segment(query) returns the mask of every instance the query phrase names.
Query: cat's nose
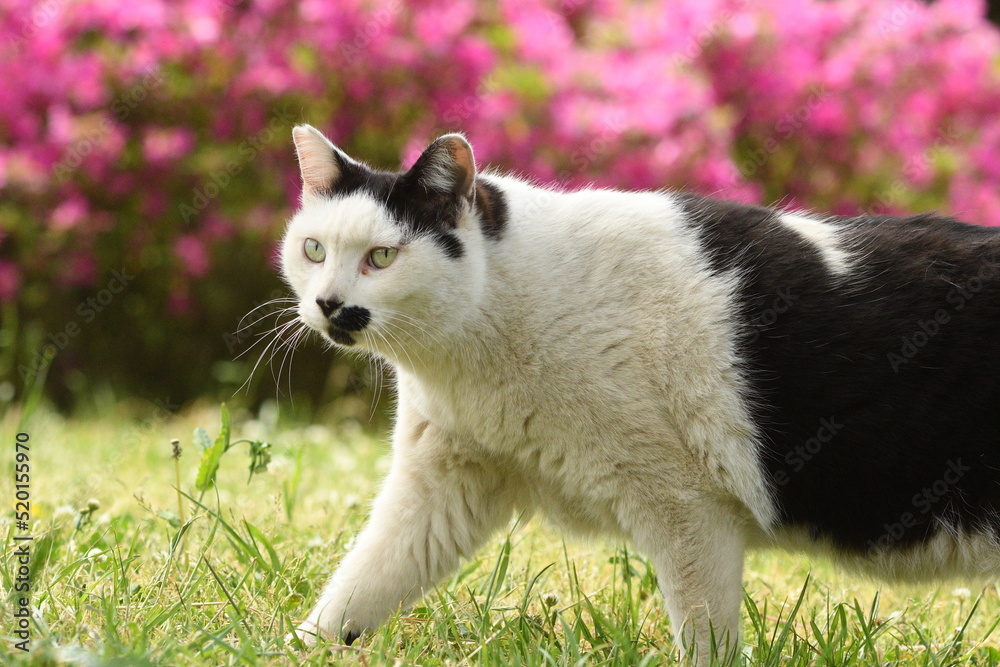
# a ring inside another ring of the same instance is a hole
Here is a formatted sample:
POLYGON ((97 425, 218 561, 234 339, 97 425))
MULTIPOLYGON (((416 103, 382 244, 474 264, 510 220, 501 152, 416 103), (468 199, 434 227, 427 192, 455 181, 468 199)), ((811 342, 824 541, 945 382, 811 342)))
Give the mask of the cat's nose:
POLYGON ((316 302, 325 317, 329 318, 342 306, 344 302, 334 298, 326 299, 317 296, 316 302))

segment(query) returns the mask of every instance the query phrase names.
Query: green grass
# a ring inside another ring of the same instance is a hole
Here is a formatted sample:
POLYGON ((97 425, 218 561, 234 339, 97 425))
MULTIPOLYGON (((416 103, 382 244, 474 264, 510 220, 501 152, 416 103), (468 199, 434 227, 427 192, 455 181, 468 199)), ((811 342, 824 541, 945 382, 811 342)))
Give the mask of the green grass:
MULTIPOLYGON (((270 468, 247 481, 249 458, 239 444, 222 457, 216 485, 196 504, 195 480, 201 458, 191 434, 200 425, 213 435, 221 428, 215 407, 144 420, 129 415, 154 414, 149 407, 125 402, 109 417, 69 421, 47 412, 36 413, 26 427, 31 439, 33 535, 33 652, 26 654, 13 649, 14 520, 11 468, 19 416, 12 411, 0 419, 5 475, 0 490, 10 502, 0 518, 2 607, 0 665, 319 665, 334 662, 365 665, 452 665, 675 664, 676 649, 651 568, 643 558, 620 545, 574 541, 539 519, 498 537, 432 595, 354 648, 299 650, 284 643, 285 633, 302 617, 365 519, 367 505, 388 462, 388 443, 355 427, 289 426, 234 413, 233 438, 263 439, 273 443, 270 468), (179 508, 170 439, 177 437, 184 451, 178 462, 184 497, 179 508)), ((840 573, 829 564, 781 554, 753 554, 746 563, 745 654, 752 664, 779 665, 1000 665, 1000 644, 992 630, 1000 615, 997 587, 955 591, 957 584, 918 588, 885 587, 840 573)))

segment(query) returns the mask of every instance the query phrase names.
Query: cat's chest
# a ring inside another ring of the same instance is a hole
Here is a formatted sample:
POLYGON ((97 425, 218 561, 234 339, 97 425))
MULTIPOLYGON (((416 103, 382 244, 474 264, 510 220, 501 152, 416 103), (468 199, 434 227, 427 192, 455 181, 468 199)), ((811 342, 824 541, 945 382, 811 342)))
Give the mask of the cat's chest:
POLYGON ((523 490, 524 508, 537 509, 556 523, 577 532, 618 532, 619 526, 615 513, 615 501, 621 496, 620 459, 629 455, 617 434, 619 421, 627 416, 610 411, 600 411, 588 392, 569 392, 541 391, 508 383, 479 382, 474 386, 451 385, 447 392, 406 394, 414 408, 431 422, 456 435, 454 446, 462 448, 461 456, 475 458, 523 490))
POLYGON ((540 444, 551 450, 576 445, 600 432, 613 433, 645 421, 650 411, 651 382, 637 360, 645 358, 626 329, 612 333, 605 330, 584 331, 588 344, 570 348, 539 336, 525 336, 524 347, 516 352, 501 350, 471 367, 466 366, 430 379, 403 374, 399 376, 401 393, 426 420, 495 455, 516 454, 540 444), (606 348, 610 350, 606 355, 597 352, 606 348))
POLYGON ((519 449, 531 439, 545 436, 552 421, 538 420, 539 413, 549 414, 544 400, 528 387, 507 381, 480 377, 474 383, 455 378, 449 382, 420 387, 407 393, 408 401, 426 420, 457 436, 457 440, 495 455, 519 449))

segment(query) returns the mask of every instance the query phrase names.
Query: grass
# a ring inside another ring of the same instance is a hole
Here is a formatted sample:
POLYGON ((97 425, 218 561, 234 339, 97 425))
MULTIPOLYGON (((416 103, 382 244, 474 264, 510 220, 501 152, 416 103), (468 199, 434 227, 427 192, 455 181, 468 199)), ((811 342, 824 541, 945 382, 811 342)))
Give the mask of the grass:
MULTIPOLYGON (((642 557, 619 545, 573 541, 539 519, 498 537, 419 605, 395 618, 356 648, 299 650, 284 643, 285 633, 302 617, 365 519, 366 507, 388 462, 388 444, 357 427, 293 426, 234 412, 233 437, 273 442, 269 468, 247 481, 249 458, 239 445, 221 458, 216 486, 199 499, 195 484, 201 456, 191 437, 198 425, 218 433, 220 416, 214 406, 150 418, 155 409, 125 402, 109 417, 69 421, 41 410, 24 429, 30 434, 32 483, 32 652, 15 651, 13 634, 15 551, 12 474, 5 474, 0 490, 11 502, 0 517, 2 603, 0 665, 323 665, 328 664, 639 665, 676 663, 676 649, 651 567, 642 557), (183 452, 175 468, 170 439, 179 438, 183 452), (178 505, 177 470, 184 495, 178 505)), ((744 654, 752 665, 1000 665, 1000 644, 993 630, 1000 616, 997 588, 958 590, 955 584, 918 588, 885 587, 840 573, 828 564, 781 554, 751 554, 745 572, 744 654)), ((12 411, 0 419, 3 469, 11 471, 18 416, 12 411)))

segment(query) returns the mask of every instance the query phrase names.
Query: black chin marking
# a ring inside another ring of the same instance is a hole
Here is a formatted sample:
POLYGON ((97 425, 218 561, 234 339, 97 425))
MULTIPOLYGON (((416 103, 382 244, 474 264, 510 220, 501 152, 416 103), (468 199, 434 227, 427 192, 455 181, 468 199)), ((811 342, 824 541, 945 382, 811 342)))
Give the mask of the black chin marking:
POLYGON ((348 333, 331 325, 327 330, 328 334, 336 343, 347 346, 353 346, 355 342, 354 338, 348 333))
POLYGON ((349 306, 340 309, 331 322, 333 326, 342 330, 351 332, 363 330, 369 323, 371 319, 370 311, 366 308, 358 306, 349 306))

